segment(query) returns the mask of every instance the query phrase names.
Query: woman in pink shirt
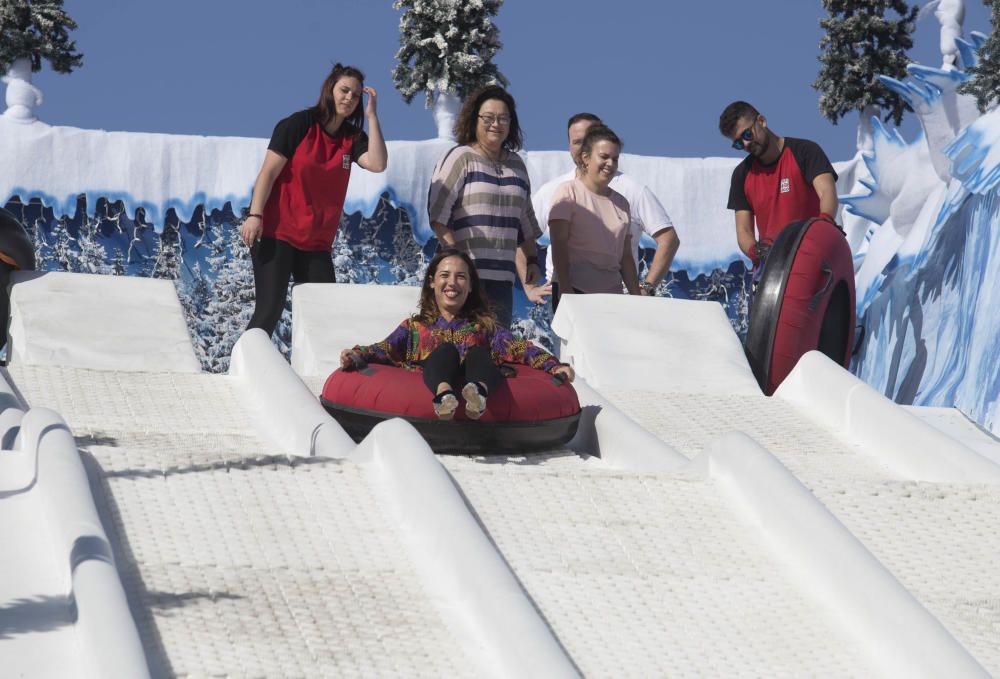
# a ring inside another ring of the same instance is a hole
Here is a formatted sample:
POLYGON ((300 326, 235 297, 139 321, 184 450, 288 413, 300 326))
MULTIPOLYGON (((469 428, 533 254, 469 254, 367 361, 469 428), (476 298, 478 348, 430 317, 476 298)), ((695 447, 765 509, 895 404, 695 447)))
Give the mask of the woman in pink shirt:
POLYGON ((553 194, 549 217, 549 225, 554 269, 553 288, 554 307, 558 305, 560 295, 572 293, 603 293, 622 294, 623 283, 629 294, 638 295, 640 291, 635 263, 631 254, 630 217, 628 200, 608 186, 617 171, 622 142, 608 126, 594 124, 589 128, 582 143, 577 174, 575 178, 559 186, 553 194))

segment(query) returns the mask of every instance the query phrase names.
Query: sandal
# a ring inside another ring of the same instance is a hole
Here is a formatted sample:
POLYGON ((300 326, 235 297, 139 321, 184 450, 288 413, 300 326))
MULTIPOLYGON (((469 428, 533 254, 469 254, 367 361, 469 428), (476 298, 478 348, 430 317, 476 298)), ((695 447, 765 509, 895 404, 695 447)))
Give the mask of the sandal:
POLYGON ((466 402, 465 408, 466 416, 471 419, 478 420, 482 415, 486 408, 487 389, 477 382, 469 382, 462 388, 462 395, 466 402))
POLYGON ((452 420, 458 407, 458 400, 454 390, 447 390, 435 396, 433 400, 433 406, 435 414, 440 420, 452 420))

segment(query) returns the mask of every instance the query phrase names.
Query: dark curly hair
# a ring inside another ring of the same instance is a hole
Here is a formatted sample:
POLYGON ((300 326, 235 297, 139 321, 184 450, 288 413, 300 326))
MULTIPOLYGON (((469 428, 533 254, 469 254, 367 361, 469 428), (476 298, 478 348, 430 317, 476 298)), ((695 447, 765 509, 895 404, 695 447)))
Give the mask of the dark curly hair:
POLYGON ((505 89, 497 85, 490 85, 472 92, 465 100, 459 113, 453 130, 456 141, 460 144, 467 145, 474 143, 477 139, 476 132, 479 111, 481 107, 487 100, 494 99, 502 101, 507 105, 511 119, 507 136, 502 146, 505 150, 513 152, 519 151, 523 145, 523 134, 520 127, 514 99, 505 89))
POLYGON ((722 135, 728 138, 737 132, 736 127, 741 118, 750 117, 754 119, 760 115, 756 108, 744 101, 735 101, 728 105, 724 110, 720 116, 719 123, 719 129, 722 135))
POLYGON ((420 296, 419 310, 414 319, 423 324, 431 324, 441 316, 431 285, 441 261, 449 257, 458 257, 466 263, 469 271, 469 295, 459 313, 461 317, 478 324, 488 332, 492 332, 497 324, 496 317, 490 309, 487 299, 482 289, 480 277, 473 261, 466 253, 454 248, 443 248, 437 252, 429 264, 424 278, 420 296))
MULTIPOLYGON (((331 71, 324 81, 317 104, 312 109, 319 120, 324 125, 334 118, 336 111, 332 91, 337 82, 343 77, 355 77, 364 87, 364 74, 356 67, 343 65, 338 62, 333 66, 331 71)), ((363 93, 362 92, 355 109, 346 121, 358 129, 362 129, 364 121, 363 93)))

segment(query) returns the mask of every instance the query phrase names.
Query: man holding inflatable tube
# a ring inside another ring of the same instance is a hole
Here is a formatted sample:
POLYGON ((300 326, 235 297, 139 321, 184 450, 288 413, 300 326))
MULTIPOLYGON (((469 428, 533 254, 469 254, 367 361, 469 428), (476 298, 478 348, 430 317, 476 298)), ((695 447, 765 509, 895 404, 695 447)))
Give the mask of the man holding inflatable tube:
POLYGON ((838 204, 835 184, 837 175, 826 155, 817 144, 809 140, 778 136, 768 126, 766 118, 747 102, 737 101, 727 106, 720 117, 719 128, 722 135, 731 140, 733 148, 746 151, 749 155, 734 169, 727 208, 734 210, 738 244, 741 251, 750 258, 756 270, 780 231, 790 222, 822 216, 833 223, 838 204))

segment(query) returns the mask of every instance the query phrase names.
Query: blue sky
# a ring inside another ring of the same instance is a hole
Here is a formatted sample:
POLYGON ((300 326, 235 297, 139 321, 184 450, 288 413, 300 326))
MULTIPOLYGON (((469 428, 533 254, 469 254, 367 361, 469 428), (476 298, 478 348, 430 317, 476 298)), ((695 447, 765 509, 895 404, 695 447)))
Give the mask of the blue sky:
MULTIPOLYGON (((853 156, 857 116, 851 116, 834 126, 819 115, 812 83, 818 72, 819 18, 825 15, 819 0, 715 0, 696 2, 621 0, 611 4, 592 0, 507 0, 496 20, 505 47, 494 60, 511 82, 529 150, 564 149, 566 117, 582 109, 600 114, 624 138, 627 152, 651 156, 735 156, 715 129, 721 108, 734 99, 747 99, 764 112, 777 133, 817 140, 835 161, 853 156)), ((315 102, 321 82, 334 60, 357 64, 379 93, 380 119, 388 139, 424 139, 434 136, 433 118, 420 99, 406 106, 391 81, 400 15, 389 0, 66 0, 65 7, 81 27, 74 33, 85 67, 67 76, 44 69, 34 77, 46 100, 36 113, 44 122, 88 128, 192 134, 268 137, 277 119, 315 102)), ((929 65, 940 65, 937 20, 931 15, 919 23, 911 58, 929 65)), ((965 29, 990 32, 989 13, 980 1, 968 0, 965 29)), ((913 121, 903 123, 903 135, 910 139, 917 130, 913 121)))

